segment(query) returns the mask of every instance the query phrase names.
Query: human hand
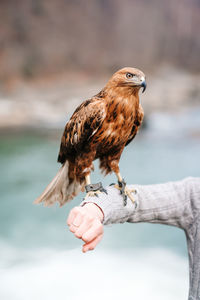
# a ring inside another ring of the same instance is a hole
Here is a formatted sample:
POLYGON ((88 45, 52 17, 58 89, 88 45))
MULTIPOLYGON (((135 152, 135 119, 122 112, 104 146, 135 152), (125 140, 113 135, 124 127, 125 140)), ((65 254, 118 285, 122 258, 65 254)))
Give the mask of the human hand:
POLYGON ((78 238, 83 240, 84 242, 82 249, 83 252, 87 252, 89 250, 93 250, 97 245, 99 243, 103 236, 103 227, 102 223, 103 219, 104 216, 102 211, 96 204, 92 203, 87 203, 82 207, 76 207, 71 210, 68 217, 67 222, 68 227, 69 225, 69 230, 78 238))

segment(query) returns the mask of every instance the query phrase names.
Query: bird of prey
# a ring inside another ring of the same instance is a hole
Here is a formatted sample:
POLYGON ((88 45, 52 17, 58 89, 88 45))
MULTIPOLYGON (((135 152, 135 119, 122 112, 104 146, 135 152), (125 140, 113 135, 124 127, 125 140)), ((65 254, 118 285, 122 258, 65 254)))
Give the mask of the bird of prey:
POLYGON ((134 139, 141 124, 144 116, 143 110, 139 100, 139 92, 140 88, 146 89, 145 73, 135 68, 127 67, 115 72, 103 89, 96 95, 90 99, 83 102, 75 111, 66 126, 61 140, 60 151, 58 157, 58 162, 62 164, 60 169, 54 178, 44 191, 41 196, 36 199, 35 203, 44 202, 45 205, 51 205, 58 201, 61 206, 70 200, 80 192, 86 189, 86 196, 98 196, 98 193, 106 192, 101 183, 91 184, 90 178, 90 174, 93 169, 93 161, 99 158, 101 170, 108 174, 113 172, 117 175, 118 182, 115 186, 119 189, 125 206, 127 202, 127 196, 134 202, 133 191, 127 189, 126 184, 120 173, 119 166, 119 161, 124 148, 134 139))

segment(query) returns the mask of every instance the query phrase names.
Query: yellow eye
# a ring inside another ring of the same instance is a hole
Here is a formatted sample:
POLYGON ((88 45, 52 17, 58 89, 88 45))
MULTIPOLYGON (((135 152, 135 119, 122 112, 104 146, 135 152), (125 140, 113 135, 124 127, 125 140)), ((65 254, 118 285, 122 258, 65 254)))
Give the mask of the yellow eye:
POLYGON ((126 73, 127 80, 128 79, 134 78, 132 77, 135 76, 131 73, 126 73))

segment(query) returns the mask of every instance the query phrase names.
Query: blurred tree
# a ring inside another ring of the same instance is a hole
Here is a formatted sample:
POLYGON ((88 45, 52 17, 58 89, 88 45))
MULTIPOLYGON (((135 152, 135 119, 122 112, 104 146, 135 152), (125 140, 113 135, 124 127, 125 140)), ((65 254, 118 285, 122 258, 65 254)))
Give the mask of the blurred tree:
POLYGON ((81 70, 93 72, 106 72, 127 65, 138 66, 142 68, 154 69, 162 63, 171 64, 194 71, 200 71, 199 55, 200 51, 200 37, 199 33, 200 23, 200 0, 126 0, 122 1, 118 0, 56 0, 22 0, 18 1, 2 0, 0 4, 0 17, 1 21, 0 32, 0 80, 16 76, 35 76, 39 74, 58 72, 65 70, 81 70))

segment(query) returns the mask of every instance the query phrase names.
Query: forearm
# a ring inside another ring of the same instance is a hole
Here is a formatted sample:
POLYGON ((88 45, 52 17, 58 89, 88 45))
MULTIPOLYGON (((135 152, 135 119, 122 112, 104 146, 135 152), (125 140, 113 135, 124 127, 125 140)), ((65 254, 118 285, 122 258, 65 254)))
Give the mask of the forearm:
MULTIPOLYGON (((146 185, 145 186, 137 185, 132 186, 138 191, 134 196, 136 205, 128 198, 127 206, 123 206, 123 200, 118 190, 113 187, 108 187, 107 189, 108 195, 102 193, 99 197, 87 198, 87 201, 83 201, 81 205, 90 210, 90 206, 87 202, 96 204, 104 214, 103 224, 130 222, 144 222, 159 223, 177 226, 185 230, 187 241, 189 257, 190 273, 190 281, 189 300, 193 300, 200 299, 200 265, 199 261, 200 245, 200 178, 187 178, 181 181, 165 183, 166 184, 146 185)), ((100 237, 96 233, 96 238, 92 250, 96 245, 100 237)), ((102 223, 102 214, 100 218, 102 223)))
POLYGON ((130 199, 128 199, 127 206, 124 206, 122 198, 117 189, 111 186, 107 188, 108 194, 109 195, 103 194, 99 197, 87 198, 87 201, 83 201, 81 205, 90 202, 94 203, 100 207, 104 214, 103 224, 130 222, 146 222, 167 224, 176 226, 185 229, 187 228, 188 224, 191 224, 193 216, 191 205, 191 198, 199 198, 200 188, 200 178, 187 178, 180 181, 161 184, 149 185, 133 185, 137 192, 134 196, 136 201, 136 205, 132 203, 130 199))

